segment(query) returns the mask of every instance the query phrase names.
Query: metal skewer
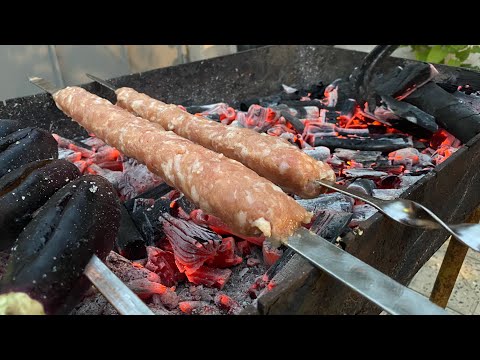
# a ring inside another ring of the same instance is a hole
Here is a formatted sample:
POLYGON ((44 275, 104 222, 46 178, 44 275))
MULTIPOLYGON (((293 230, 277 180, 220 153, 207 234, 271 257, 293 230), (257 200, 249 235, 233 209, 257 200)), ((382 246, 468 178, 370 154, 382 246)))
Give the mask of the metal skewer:
POLYGON ((121 315, 155 315, 138 296, 133 293, 96 255, 93 255, 90 261, 85 269, 84 273, 95 286, 115 308, 121 315))
POLYGON ((374 207, 393 220, 405 225, 415 227, 431 229, 438 229, 443 228, 467 246, 476 251, 480 251, 480 224, 463 223, 459 224, 447 224, 430 210, 424 206, 414 201, 405 199, 384 200, 358 193, 355 190, 347 189, 342 186, 332 182, 324 181, 316 181, 319 185, 344 194, 365 202, 374 207))

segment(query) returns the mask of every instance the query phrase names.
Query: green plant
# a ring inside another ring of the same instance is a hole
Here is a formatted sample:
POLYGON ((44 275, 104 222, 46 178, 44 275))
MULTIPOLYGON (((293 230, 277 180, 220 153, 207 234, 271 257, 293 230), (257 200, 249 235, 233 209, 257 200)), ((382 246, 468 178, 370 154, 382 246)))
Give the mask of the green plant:
POLYGON ((480 53, 480 45, 405 45, 410 47, 415 54, 417 60, 448 65, 452 66, 471 67, 478 69, 480 68, 466 63, 465 62, 472 53, 480 53))

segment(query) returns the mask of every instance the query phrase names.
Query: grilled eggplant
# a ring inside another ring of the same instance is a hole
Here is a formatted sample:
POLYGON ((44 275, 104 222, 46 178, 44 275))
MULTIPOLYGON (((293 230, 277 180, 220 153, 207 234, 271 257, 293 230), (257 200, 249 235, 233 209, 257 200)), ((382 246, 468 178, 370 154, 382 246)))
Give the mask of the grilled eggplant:
POLYGON ((57 143, 51 134, 39 128, 29 127, 14 132, 4 137, 0 138, 0 177, 32 161, 55 158, 58 158, 58 150, 57 143))
POLYGON ((64 314, 69 312, 82 298, 91 285, 83 271, 94 253, 103 261, 113 246, 119 226, 121 214, 119 201, 111 184, 105 178, 95 175, 88 175, 70 182, 55 194, 45 203, 19 236, 12 250, 1 285, 1 292, 20 291, 41 302, 47 314, 64 314))
POLYGON ((20 129, 21 125, 19 121, 13 120, 4 119, 0 119, 0 138, 2 138, 20 129))
POLYGON ((7 174, 0 179, 0 226, 2 233, 0 240, 0 250, 4 250, 12 245, 19 234, 32 218, 33 213, 45 203, 54 193, 60 189, 70 181, 79 177, 80 173, 77 167, 68 161, 62 160, 39 160, 27 164, 7 174))

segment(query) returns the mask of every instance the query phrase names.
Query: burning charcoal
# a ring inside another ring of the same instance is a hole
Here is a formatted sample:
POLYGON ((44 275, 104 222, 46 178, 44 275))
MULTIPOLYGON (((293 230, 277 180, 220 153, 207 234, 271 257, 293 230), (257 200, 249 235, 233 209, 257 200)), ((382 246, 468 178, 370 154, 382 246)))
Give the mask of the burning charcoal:
MULTIPOLYGON (((152 297, 152 302, 148 304, 149 309, 156 315, 172 315, 176 314, 174 312, 169 310, 163 305, 161 296, 156 294, 155 293, 152 297)), ((178 301, 177 303, 176 307, 177 305, 178 307, 178 301)), ((171 294, 175 294, 174 292, 171 294)))
POLYGON ((281 103, 288 106, 289 108, 310 107, 316 107, 320 110, 326 108, 326 105, 321 102, 322 101, 316 100, 303 101, 297 100, 282 100, 281 103))
POLYGON ((359 150, 367 150, 374 151, 389 152, 408 147, 412 147, 413 143, 411 137, 404 137, 399 136, 399 137, 368 138, 350 138, 328 137, 315 137, 314 142, 309 144, 316 147, 319 146, 325 146, 331 149, 340 148, 359 150))
POLYGON ((244 241, 240 241, 236 242, 236 246, 238 254, 242 256, 250 255, 251 253, 251 251, 250 242, 243 240, 244 241))
POLYGON ((339 159, 335 154, 328 159, 327 158, 327 162, 334 167, 336 166, 338 167, 343 165, 344 163, 344 161, 340 159, 339 159))
MULTIPOLYGON (((213 293, 214 295, 217 291, 217 290, 209 288, 204 287, 203 285, 197 285, 199 286, 190 285, 188 289, 193 299, 194 300, 198 301, 202 301, 213 302, 214 298, 213 293)), ((184 297, 183 295, 183 297, 181 295, 182 301, 184 297)))
POLYGON ((405 101, 434 116, 438 124, 460 140, 463 144, 467 142, 477 134, 480 133, 480 114, 470 107, 432 82, 430 82, 418 89, 406 98, 405 101))
POLYGON ((166 286, 161 283, 161 279, 157 274, 136 263, 133 263, 115 252, 111 251, 106 259, 106 263, 110 270, 135 293, 142 299, 148 299, 155 295, 159 295, 158 299, 167 307, 171 306, 172 302, 179 302, 173 289, 166 286))
POLYGON ((445 129, 442 129, 433 135, 430 141, 430 146, 434 149, 438 149, 439 147, 446 146, 450 146, 459 147, 461 143, 460 142, 459 140, 455 138, 452 134, 448 133, 445 129))
POLYGON ((152 199, 158 199, 162 197, 168 193, 173 190, 173 188, 164 182, 134 198, 132 198, 124 202, 125 207, 130 211, 132 211, 134 206, 135 201, 137 198, 152 199))
POLYGON ((323 194, 317 198, 305 200, 295 200, 307 210, 315 214, 323 210, 330 210, 348 212, 352 212, 352 208, 354 203, 353 199, 345 195, 338 193, 331 193, 327 194, 323 194))
POLYGON ((229 125, 236 117, 236 113, 234 109, 230 107, 225 103, 215 103, 217 104, 212 104, 200 106, 191 106, 186 108, 186 112, 187 111, 192 114, 198 114, 205 117, 213 119, 216 118, 221 122, 225 124, 225 125, 229 125))
POLYGON ((205 264, 212 267, 223 268, 234 266, 239 264, 244 260, 238 256, 234 253, 235 249, 235 241, 232 237, 222 238, 222 244, 218 248, 215 257, 206 261, 205 264))
POLYGON ((353 207, 353 217, 350 223, 350 226, 357 226, 362 222, 368 219, 375 214, 378 210, 371 206, 372 205, 365 204, 361 204, 363 205, 357 205, 353 207))
POLYGON ((173 289, 169 289, 169 288, 160 283, 150 281, 144 278, 140 279, 131 280, 125 284, 136 294, 136 295, 142 299, 148 299, 152 297, 152 295, 163 295, 169 292, 174 292, 173 289))
POLYGON ((382 165, 380 166, 372 166, 373 169, 377 171, 384 172, 391 174, 399 175, 403 173, 405 169, 405 166, 401 165, 382 165))
POLYGON ((32 161, 56 158, 58 157, 58 148, 55 139, 47 132, 38 128, 29 127, 12 133, 0 139, 0 177, 15 169, 32 161))
POLYGON ((220 293, 215 296, 214 303, 221 309, 228 312, 226 313, 228 314, 238 314, 242 309, 242 307, 234 300, 230 297, 224 294, 220 293))
POLYGON ((155 305, 160 305, 166 307, 166 308, 171 310, 177 308, 179 303, 179 298, 175 291, 172 289, 168 289, 168 290, 160 294, 153 294, 152 299, 152 303, 155 305))
POLYGON ((122 172, 118 171, 114 171, 106 169, 104 169, 99 166, 95 164, 91 164, 86 170, 87 173, 93 175, 99 175, 103 177, 108 180, 117 191, 121 185, 124 180, 124 175, 122 172))
POLYGON ((349 168, 351 169, 347 169, 343 170, 343 174, 347 177, 352 178, 361 178, 359 177, 375 178, 383 176, 387 176, 388 174, 384 172, 378 171, 372 169, 354 168, 349 168))
POLYGON ((17 237, 32 218, 36 210, 46 203, 49 198, 70 181, 75 179, 80 176, 78 169, 72 164, 64 160, 38 160, 25 165, 9 173, 0 179, 0 227, 2 230, 2 235, 0 241, 0 250, 6 249, 12 245, 17 237))
POLYGON ((280 113, 294 128, 299 134, 302 134, 305 128, 303 124, 299 119, 292 115, 287 111, 281 111, 280 113))
POLYGON ((123 162, 121 161, 104 161, 106 162, 98 163, 98 165, 99 167, 104 169, 114 171, 123 172, 123 162))
POLYGON ((72 163, 79 169, 79 170, 81 174, 85 174, 86 169, 87 171, 88 165, 85 161, 76 161, 72 163))
POLYGON ((307 120, 304 132, 303 131, 303 136, 307 142, 311 144, 310 138, 311 136, 316 137, 318 136, 335 137, 339 135, 336 131, 334 124, 309 121, 307 120))
POLYGON ((335 131, 340 135, 343 136, 349 136, 368 137, 369 135, 369 131, 367 127, 363 128, 344 128, 336 126, 334 126, 335 131))
POLYGON ((335 241, 343 232, 347 227, 353 216, 353 213, 342 212, 327 210, 323 210, 325 211, 320 211, 318 215, 310 227, 310 231, 315 233, 327 240, 331 242, 335 241))
POLYGON ((127 200, 136 197, 157 186, 164 181, 158 176, 149 171, 147 167, 143 164, 138 163, 135 159, 128 159, 124 164, 124 172, 123 170, 124 178, 119 185, 118 189, 123 198, 127 200))
POLYGON ((344 80, 340 79, 336 79, 330 84, 325 88, 324 93, 325 98, 327 107, 333 108, 336 106, 338 99, 338 85, 344 80))
POLYGON ((23 291, 43 303, 47 313, 68 313, 81 299, 91 285, 89 280, 83 275, 83 271, 94 253, 103 261, 113 246, 120 222, 120 213, 118 200, 110 184, 104 179, 98 176, 85 176, 70 182, 52 196, 20 234, 13 248, 6 272, 2 280, 2 291, 23 291))
POLYGON ((344 100, 341 106, 340 114, 340 118, 342 118, 346 120, 349 120, 353 118, 357 105, 357 104, 356 100, 352 99, 349 98, 344 100))
POLYGON ((385 176, 381 178, 376 180, 377 187, 381 189, 385 189, 398 188, 400 187, 401 179, 396 175, 388 175, 390 176, 385 176))
POLYGON ((275 247, 272 243, 272 242, 266 239, 263 243, 262 247, 262 251, 264 263, 268 265, 268 266, 272 266, 282 255, 283 251, 275 247))
POLYGON ((401 130, 406 131, 410 130, 410 134, 413 127, 420 127, 428 131, 427 133, 423 132, 423 134, 430 135, 438 130, 438 126, 435 121, 435 118, 431 115, 406 102, 400 102, 389 96, 383 94, 382 99, 391 111, 401 119, 410 122, 410 126, 402 128, 402 122, 394 121, 389 121, 392 125, 392 126, 401 130))
POLYGON ((21 128, 21 124, 20 122, 16 120, 0 119, 0 138, 2 138, 20 129, 21 128))
POLYGON ((269 129, 267 130, 267 134, 273 136, 279 136, 288 140, 293 140, 294 134, 295 136, 295 131, 290 129, 289 127, 284 124, 277 123, 269 129))
MULTIPOLYGON (((128 212, 122 204, 121 207, 121 218, 119 232, 115 244, 115 251, 116 251, 128 259, 133 260, 145 258, 147 255, 146 245, 145 241, 139 232, 128 212)), ((170 286, 172 285, 166 284, 164 284, 170 286)))
POLYGON ((195 210, 196 208, 195 204, 194 204, 183 195, 181 196, 176 201, 176 202, 180 208, 184 210, 188 214, 195 210))
POLYGON ((392 200, 398 198, 405 190, 405 188, 400 188, 398 189, 374 189, 373 192, 373 197, 384 200, 392 200))
POLYGON ((60 148, 58 154, 58 158, 60 159, 64 159, 68 161, 74 163, 72 162, 80 161, 82 157, 82 154, 78 152, 72 151, 74 150, 60 148))
POLYGON ((59 135, 54 133, 52 135, 57 142, 58 146, 65 149, 70 149, 75 151, 84 152, 84 157, 88 157, 93 154, 91 146, 88 145, 84 143, 69 139, 63 137, 59 135))
POLYGON ((108 146, 103 146, 102 148, 97 151, 99 152, 94 153, 90 156, 89 157, 91 161, 97 164, 101 164, 101 163, 113 161, 117 161, 121 156, 120 152, 116 149, 112 147, 108 146))
POLYGON ((242 113, 237 113, 237 119, 244 127, 253 129, 258 132, 264 132, 276 123, 279 119, 280 115, 276 112, 269 108, 265 108, 258 105, 251 105, 247 113, 244 117, 242 116, 238 116, 242 113))
POLYGON ((401 187, 405 188, 409 187, 421 179, 425 175, 421 175, 417 176, 402 176, 401 179, 401 187))
POLYGON ((389 160, 392 161, 392 165, 405 165, 409 169, 414 165, 419 164, 419 156, 420 154, 417 149, 413 148, 406 148, 402 149, 389 153, 388 156, 389 160))
POLYGON ((261 260, 257 258, 253 257, 251 257, 247 259, 247 266, 250 267, 254 267, 260 264, 261 264, 261 260))
POLYGON ((348 149, 337 148, 334 153, 337 157, 343 160, 353 160, 360 163, 369 162, 376 162, 381 155, 381 151, 364 151, 352 150, 348 149))
POLYGON ((314 120, 318 119, 319 115, 319 111, 318 107, 312 106, 307 106, 289 107, 286 105, 282 104, 271 108, 273 108, 276 112, 282 110, 287 111, 291 115, 299 119, 307 119, 314 120))
POLYGON ((321 161, 326 161, 330 156, 330 149, 326 147, 321 146, 309 149, 304 149, 304 152, 315 159, 321 161))
POLYGON ((265 274, 262 276, 258 277, 248 290, 249 296, 253 299, 257 299, 263 289, 267 288, 268 285, 270 281, 269 275, 265 274))
POLYGON ((207 302, 199 301, 185 301, 179 303, 179 307, 182 312, 189 315, 196 315, 194 314, 203 315, 218 315, 219 311, 214 307, 208 303, 207 302))
POLYGON ((191 221, 175 218, 167 213, 162 213, 161 217, 165 234, 173 249, 177 266, 181 272, 185 272, 187 276, 202 266, 206 261, 214 258, 217 254, 218 249, 223 239, 217 234, 207 228, 202 227, 191 221))
POLYGON ((126 205, 126 207, 129 212, 132 219, 147 245, 153 245, 164 237, 163 224, 159 217, 164 213, 169 211, 171 201, 167 198, 163 197, 158 200, 137 198, 133 201, 133 209, 126 205))
POLYGON ((372 191, 376 188, 375 182, 369 179, 357 178, 356 180, 351 183, 347 186, 348 189, 355 190, 360 193, 370 196, 372 195, 372 191))
POLYGON ((396 69, 395 74, 390 74, 375 86, 375 89, 378 94, 391 96, 400 100, 406 97, 414 91, 434 78, 438 73, 438 72, 433 65, 425 63, 416 62, 407 64, 404 69, 396 69))
POLYGON ((221 269, 211 268, 206 266, 202 266, 194 271, 187 274, 187 279, 192 283, 198 285, 203 285, 220 289, 222 289, 228 281, 232 273, 231 269, 221 269))
POLYGON ((88 138, 80 141, 82 142, 80 143, 84 144, 92 149, 96 150, 97 149, 105 145, 107 145, 102 140, 96 137, 93 136, 88 138))

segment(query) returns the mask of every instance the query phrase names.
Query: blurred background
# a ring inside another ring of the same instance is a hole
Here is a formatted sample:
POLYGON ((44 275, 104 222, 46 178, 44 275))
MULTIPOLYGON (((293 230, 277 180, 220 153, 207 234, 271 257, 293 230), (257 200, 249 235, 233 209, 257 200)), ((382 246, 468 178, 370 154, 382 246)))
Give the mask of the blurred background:
MULTIPOLYGON (((0 45, 0 101, 4 100, 38 93, 42 91, 28 82, 28 76, 39 76, 50 80, 60 87, 90 82, 84 72, 89 72, 106 79, 132 73, 142 72, 157 68, 181 64, 234 53, 259 47, 265 45, 0 45)), ((458 66, 456 56, 467 57, 470 64, 478 64, 478 54, 470 54, 471 50, 467 52, 462 47, 471 45, 461 45, 457 46, 449 45, 414 45, 400 48, 392 55, 395 56, 437 62, 442 62, 458 66), (453 47, 459 47, 457 52, 453 47)), ((376 45, 335 45, 337 47, 368 52, 376 45)))

